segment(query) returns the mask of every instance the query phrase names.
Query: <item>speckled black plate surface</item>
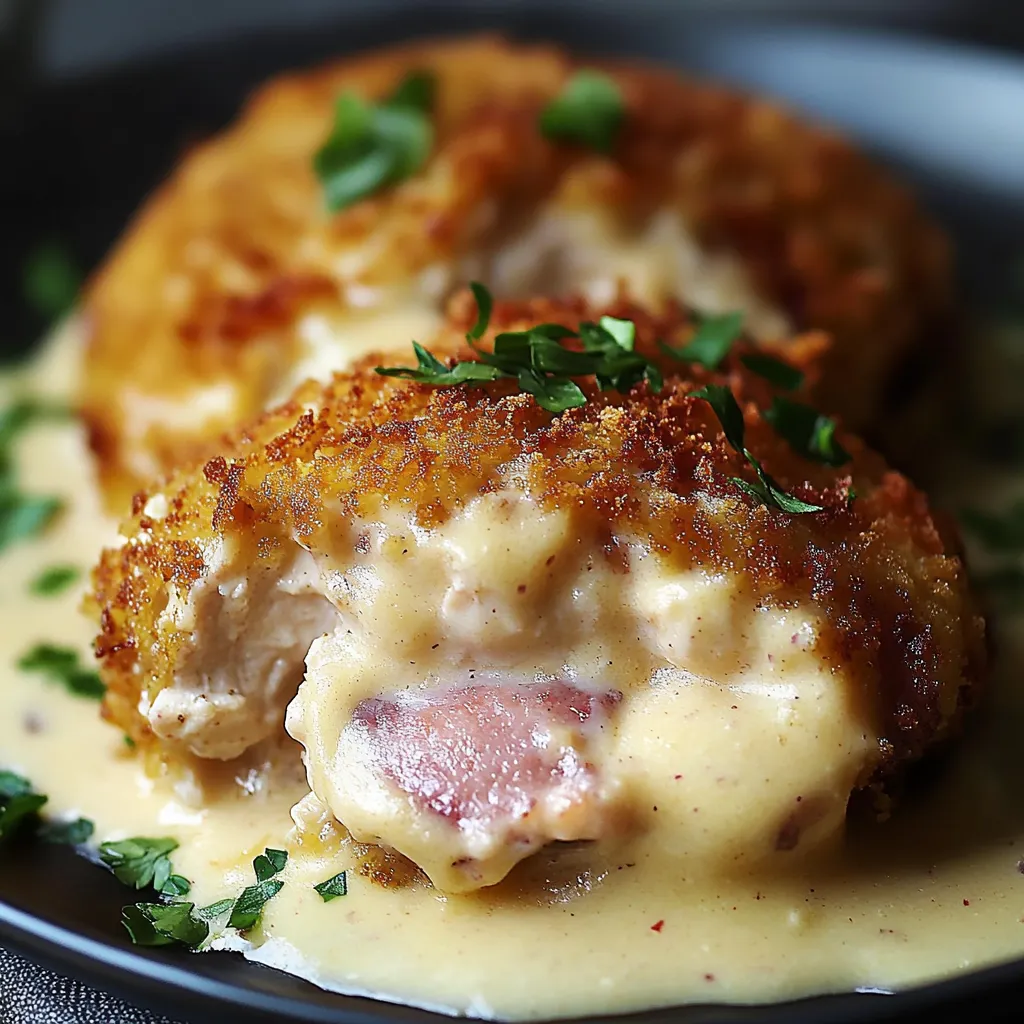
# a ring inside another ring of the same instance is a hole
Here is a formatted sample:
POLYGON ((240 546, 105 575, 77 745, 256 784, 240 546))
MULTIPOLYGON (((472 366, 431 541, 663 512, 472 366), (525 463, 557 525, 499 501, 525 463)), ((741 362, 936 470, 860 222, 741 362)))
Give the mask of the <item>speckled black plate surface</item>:
MULTIPOLYGON (((696 18, 661 10, 559 14, 535 5, 485 13, 383 2, 331 30, 237 39, 79 81, 27 89, 0 132, 0 309, 9 353, 42 327, 18 306, 16 285, 23 256, 40 236, 60 237, 86 266, 99 260, 144 195, 187 143, 226 123, 249 88, 274 71, 414 35, 467 30, 487 22, 526 38, 555 38, 583 51, 644 55, 774 94, 848 130, 906 176, 957 238, 964 289, 974 303, 997 302, 1024 240, 1024 62, 990 53, 903 37, 860 34, 770 22, 696 18)), ((118 921, 126 891, 110 876, 63 848, 15 845, 0 851, 0 942, 59 971, 124 994, 136 1002, 195 1022, 266 1021, 423 1024, 440 1019, 423 1011, 326 993, 286 974, 248 964, 235 954, 191 955, 178 951, 133 949, 118 921)), ((690 1007, 656 1011, 619 1020, 684 1024, 746 1024, 971 1018, 974 1022, 1018 1019, 1024 988, 1023 961, 894 996, 848 994, 770 1007, 690 1007)))

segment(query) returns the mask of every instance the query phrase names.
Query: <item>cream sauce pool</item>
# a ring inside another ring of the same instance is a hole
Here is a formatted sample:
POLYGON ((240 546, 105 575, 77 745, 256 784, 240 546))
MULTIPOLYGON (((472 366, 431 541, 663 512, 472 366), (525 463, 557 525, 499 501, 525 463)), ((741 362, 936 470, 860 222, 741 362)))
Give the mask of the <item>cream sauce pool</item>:
MULTIPOLYGON (((206 779, 206 801, 199 807, 180 783, 147 777, 117 730, 100 720, 96 706, 17 668, 18 657, 38 640, 77 646, 87 660, 94 627, 77 610, 85 583, 54 597, 31 597, 28 584, 47 566, 71 563, 86 573, 99 549, 114 537, 114 525, 102 516, 82 432, 76 424, 52 422, 28 430, 18 447, 19 479, 27 492, 62 496, 67 508, 49 532, 0 554, 3 631, 0 635, 0 766, 18 770, 49 796, 48 815, 80 814, 95 821, 97 840, 139 835, 176 837, 175 870, 190 879, 198 905, 236 894, 253 881, 251 859, 267 845, 289 850, 282 892, 267 904, 261 926, 244 940, 233 934, 215 939, 214 946, 242 949, 249 958, 300 974, 324 987, 474 1016, 520 1019, 615 1012, 694 1001, 760 1002, 855 989, 895 990, 1024 955, 1024 688, 1019 683, 1024 634, 1010 618, 994 623, 999 656, 990 694, 962 743, 908 794, 889 821, 852 820, 843 848, 826 857, 796 862, 788 874, 682 878, 670 852, 678 822, 663 821, 656 841, 642 838, 600 861, 575 851, 540 855, 500 885, 469 896, 444 896, 425 885, 387 889, 359 874, 351 846, 330 831, 322 841, 291 831, 290 808, 307 793, 296 748, 284 751, 285 767, 272 770, 252 759, 206 779), (325 904, 311 886, 348 865, 348 895, 325 904)), ((76 339, 69 332, 5 389, 66 397, 76 374, 76 339)))

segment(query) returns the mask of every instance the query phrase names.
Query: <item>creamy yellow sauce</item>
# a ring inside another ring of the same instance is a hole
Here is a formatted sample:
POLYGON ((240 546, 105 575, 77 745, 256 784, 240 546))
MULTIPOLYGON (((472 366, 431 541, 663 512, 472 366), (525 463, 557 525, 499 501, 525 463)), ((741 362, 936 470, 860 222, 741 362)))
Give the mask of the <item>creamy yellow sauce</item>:
MULTIPOLYGON (((765 866, 753 862, 716 873, 679 859, 679 849, 699 849, 702 835, 722 836, 730 819, 814 772, 794 748, 791 781, 765 777, 730 786, 708 770, 702 779, 674 778, 673 765, 694 763, 692 745, 702 741, 711 767, 719 750, 759 749, 730 700, 694 697, 675 750, 656 721, 675 697, 665 689, 634 714, 630 747, 661 780, 653 786, 649 818, 657 823, 616 848, 547 850, 517 868, 502 884, 467 896, 443 896, 425 884, 387 889, 358 874, 356 854, 335 829, 293 829, 289 810, 308 793, 297 744, 207 769, 191 783, 147 777, 117 730, 99 720, 97 706, 16 669, 17 657, 38 640, 77 645, 87 658, 94 627, 76 611, 85 583, 58 597, 32 597, 27 585, 44 566, 68 562, 87 570, 115 530, 100 512, 82 431, 74 424, 46 423, 30 430, 19 449, 19 471, 26 491, 65 496, 68 509, 48 533, 0 554, 3 629, 0 635, 0 765, 20 771, 50 797, 49 815, 81 814, 95 821, 97 840, 137 835, 176 837, 175 870, 191 879, 200 905, 236 893, 252 880, 251 859, 267 845, 289 849, 283 891, 267 905, 262 926, 247 938, 223 935, 213 945, 244 949, 248 957, 293 971, 325 987, 461 1013, 515 1019, 621 1011, 697 1000, 759 1002, 860 988, 893 990, 1024 955, 1024 769, 1024 689, 1018 683, 1024 639, 1008 620, 1000 630, 998 668, 986 706, 972 720, 969 735, 928 782, 917 785, 886 823, 854 817, 842 847, 765 866), (349 868, 349 895, 325 904, 311 887, 343 868, 349 868)), ((76 374, 74 338, 66 338, 9 387, 57 395, 67 394, 76 374)), ((784 762, 752 758, 750 770, 768 773, 784 762)))

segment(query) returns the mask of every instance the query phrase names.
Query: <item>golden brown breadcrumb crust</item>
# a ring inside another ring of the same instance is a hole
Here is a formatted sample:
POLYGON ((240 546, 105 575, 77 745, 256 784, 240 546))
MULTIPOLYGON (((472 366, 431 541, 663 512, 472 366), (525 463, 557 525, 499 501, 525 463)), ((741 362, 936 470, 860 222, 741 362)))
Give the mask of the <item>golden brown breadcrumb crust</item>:
POLYGON ((946 242, 904 191, 836 134, 806 125, 772 104, 647 67, 601 64, 620 83, 629 111, 611 159, 540 137, 537 114, 579 63, 558 49, 479 37, 401 47, 278 78, 259 90, 233 127, 190 153, 145 208, 91 286, 85 307, 90 340, 81 401, 111 507, 121 511, 135 488, 181 461, 209 452, 220 434, 260 413, 298 358, 297 322, 306 312, 343 313, 351 301, 350 285, 372 288, 413 280, 422 270, 494 241, 547 197, 569 208, 603 208, 628 223, 664 206, 681 212, 702 245, 738 254, 757 287, 799 326, 829 329, 835 337, 822 380, 822 402, 861 426, 875 410, 886 377, 946 305, 949 275, 946 242), (371 97, 385 96, 410 69, 431 68, 438 76, 435 150, 421 174, 333 216, 327 212, 311 158, 328 133, 335 96, 349 88, 371 97), (356 271, 342 256, 358 249, 364 262, 356 271))
MULTIPOLYGON (((579 381, 590 400, 586 406, 555 417, 504 381, 477 388, 435 388, 377 376, 368 364, 323 386, 308 384, 290 402, 262 417, 204 465, 180 470, 162 490, 169 512, 160 520, 146 514, 147 495, 138 494, 122 547, 106 551, 94 575, 94 608, 101 625, 97 649, 108 690, 104 713, 140 742, 147 738, 147 725, 137 709, 143 687, 152 695, 171 683, 176 649, 185 639, 159 620, 172 592, 183 597, 206 570, 202 546, 226 535, 246 544, 255 562, 297 539, 313 550, 326 545, 333 524, 390 505, 427 527, 444 522, 476 495, 507 486, 525 486, 540 505, 572 509, 579 535, 604 537, 606 557, 622 562, 621 543, 637 538, 680 567, 743 574, 762 605, 780 607, 803 601, 819 608, 826 623, 816 649, 821 660, 868 683, 859 698, 882 738, 880 764, 892 764, 917 755, 954 726, 984 672, 984 625, 975 610, 960 555, 932 515, 926 497, 849 433, 839 435, 854 460, 839 470, 800 457, 762 417, 773 389, 738 362, 738 348, 719 373, 662 359, 667 385, 656 395, 643 383, 626 395, 596 391, 592 381, 579 381), (798 516, 765 507, 738 490, 730 477, 753 479, 749 464, 730 447, 710 406, 690 393, 707 382, 728 383, 744 410, 748 447, 788 491, 826 509, 798 516), (511 462, 520 483, 508 482, 511 462)), ((491 332, 551 321, 573 326, 600 313, 572 303, 535 302, 497 305, 491 332)), ((694 328, 677 309, 655 317, 621 302, 607 312, 636 321, 638 349, 655 357, 657 338, 685 342, 694 328)), ((472 320, 468 301, 458 301, 435 351, 469 355, 460 336, 472 320)), ((791 351, 814 350, 814 337, 799 342, 791 351)))

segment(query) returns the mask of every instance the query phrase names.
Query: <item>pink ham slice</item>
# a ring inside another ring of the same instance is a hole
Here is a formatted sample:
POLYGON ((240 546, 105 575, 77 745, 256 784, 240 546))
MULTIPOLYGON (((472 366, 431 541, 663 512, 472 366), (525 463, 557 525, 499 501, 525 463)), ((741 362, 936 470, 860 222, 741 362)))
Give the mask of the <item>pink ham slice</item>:
MULTIPOLYGON (((552 840, 597 839, 609 828, 612 790, 595 760, 596 746, 622 696, 616 691, 595 691, 560 681, 545 683, 478 683, 435 690, 403 691, 359 703, 346 730, 360 733, 358 740, 343 745, 351 752, 360 751, 360 773, 368 771, 405 795, 419 814, 448 823, 440 838, 453 855, 448 862, 467 876, 467 882, 494 875, 485 861, 504 864, 501 875, 516 862, 552 840), (457 829, 462 842, 453 842, 452 829, 457 829)), ((381 824, 381 839, 388 842, 386 822, 381 824)))

